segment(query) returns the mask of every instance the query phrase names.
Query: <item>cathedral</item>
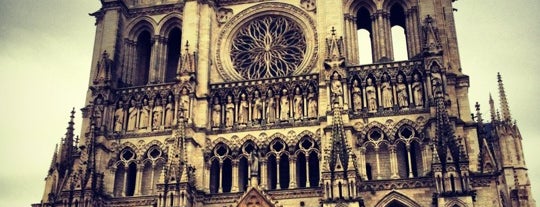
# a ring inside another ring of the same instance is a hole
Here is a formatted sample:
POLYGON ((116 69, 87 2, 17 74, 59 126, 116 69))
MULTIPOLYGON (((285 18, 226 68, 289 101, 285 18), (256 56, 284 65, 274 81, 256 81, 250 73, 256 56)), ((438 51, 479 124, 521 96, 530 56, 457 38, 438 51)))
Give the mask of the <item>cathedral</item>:
POLYGON ((535 207, 522 149, 521 134, 510 112, 501 76, 498 74, 499 105, 489 98, 490 116, 481 114, 479 104, 471 111, 468 95, 469 77, 462 72, 454 22, 452 0, 101 0, 101 8, 91 14, 96 21, 96 32, 86 102, 80 113, 73 110, 65 135, 55 150, 46 178, 43 198, 32 207, 304 207, 535 207), (82 117, 79 136, 75 131, 74 116, 82 117), (398 36, 402 36, 406 44, 401 48, 394 46, 398 36), (400 49, 407 55, 403 60, 395 57, 400 49))

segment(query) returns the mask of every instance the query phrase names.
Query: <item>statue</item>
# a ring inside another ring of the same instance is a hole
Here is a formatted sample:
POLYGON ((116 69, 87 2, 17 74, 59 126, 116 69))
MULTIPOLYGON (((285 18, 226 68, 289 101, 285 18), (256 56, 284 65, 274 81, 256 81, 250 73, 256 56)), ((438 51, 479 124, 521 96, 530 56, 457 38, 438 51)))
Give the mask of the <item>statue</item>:
POLYGON ((317 98, 313 88, 311 87, 309 88, 308 99, 308 118, 316 118, 317 116, 317 109, 318 111, 317 102, 317 98))
POLYGON ((158 129, 161 127, 162 123, 162 116, 163 108, 161 105, 161 99, 157 98, 159 99, 156 99, 155 104, 153 111, 153 118, 152 125, 153 129, 158 129))
POLYGON ((267 105, 266 116, 268 124, 269 123, 274 123, 276 120, 276 101, 273 94, 272 90, 269 90, 267 100, 268 100, 267 105))
POLYGON ((297 120, 298 120, 302 119, 303 113, 303 99, 299 88, 296 88, 295 90, 295 94, 293 99, 294 109, 294 119, 297 120))
POLYGON ((118 106, 115 112, 114 117, 114 132, 121 132, 123 128, 124 118, 124 111, 122 105, 122 101, 119 101, 118 106))
POLYGON ((355 80, 353 81, 352 92, 353 110, 356 111, 360 111, 362 108, 362 95, 361 90, 359 86, 358 80, 355 80))
POLYGON ((146 98, 144 99, 143 100, 143 104, 140 111, 139 124, 139 129, 146 129, 148 126, 148 122, 149 118, 150 108, 148 104, 148 100, 146 98))
POLYGON ((251 170, 251 174, 252 176, 256 176, 258 175, 259 165, 259 161, 258 154, 256 150, 253 150, 250 154, 249 161, 251 170))
POLYGON ((283 89, 281 98, 280 99, 280 120, 285 121, 289 119, 289 106, 290 108, 289 102, 289 98, 287 95, 287 90, 285 89, 283 89))
POLYGON ((98 97, 95 101, 93 111, 93 115, 95 119, 94 123, 97 129, 101 129, 103 116, 104 109, 103 100, 101 97, 98 97))
POLYGON ((185 88, 183 88, 182 91, 180 98, 180 111, 183 115, 184 117, 188 118, 190 114, 189 115, 190 105, 190 98, 188 92, 189 91, 185 88))
POLYGON ((238 119, 238 123, 242 125, 246 125, 248 120, 249 110, 249 105, 246 99, 246 95, 245 94, 241 94, 241 98, 239 106, 238 119))
POLYGON ((402 74, 398 75, 398 82, 396 86, 397 97, 398 99, 398 104, 401 108, 405 108, 408 107, 408 100, 407 87, 403 80, 403 76, 401 75, 402 74))
POLYGON ((174 102, 172 96, 173 95, 169 95, 167 99, 167 103, 165 107, 165 124, 164 122, 165 127, 169 127, 173 124, 173 120, 174 116, 173 117, 174 112, 174 108, 173 104, 174 102))
POLYGON ((254 94, 254 100, 253 107, 252 118, 253 122, 258 123, 262 118, 263 103, 261 98, 259 94, 259 91, 255 91, 254 94))
POLYGON ((229 96, 227 96, 227 103, 225 107, 226 112, 225 125, 227 127, 232 127, 234 123, 234 112, 235 108, 233 103, 232 102, 232 98, 229 94, 229 96))
POLYGON ((421 82, 418 74, 414 74, 414 81, 412 84, 412 88, 414 99, 415 105, 418 106, 423 106, 423 93, 422 84, 421 82))
POLYGON ((132 131, 136 129, 137 117, 137 109, 135 105, 135 101, 134 100, 130 100, 130 106, 128 110, 128 116, 127 131, 132 131))
POLYGON ((341 107, 343 103, 342 97, 343 93, 343 90, 339 75, 337 72, 334 72, 332 76, 331 85, 331 89, 332 95, 331 99, 333 103, 332 106, 334 103, 338 103, 341 107))
POLYGON ((392 108, 393 106, 393 100, 392 87, 390 84, 387 76, 384 76, 383 78, 383 82, 381 86, 381 94, 383 103, 382 104, 384 109, 388 108, 392 108))
POLYGON ((220 127, 221 123, 221 106, 219 102, 219 100, 216 96, 216 98, 214 98, 214 102, 212 108, 212 127, 220 127))
POLYGON ((374 86, 373 85, 372 80, 373 79, 369 78, 367 80, 366 92, 366 96, 368 101, 368 109, 370 112, 374 112, 377 111, 377 105, 376 90, 374 86))

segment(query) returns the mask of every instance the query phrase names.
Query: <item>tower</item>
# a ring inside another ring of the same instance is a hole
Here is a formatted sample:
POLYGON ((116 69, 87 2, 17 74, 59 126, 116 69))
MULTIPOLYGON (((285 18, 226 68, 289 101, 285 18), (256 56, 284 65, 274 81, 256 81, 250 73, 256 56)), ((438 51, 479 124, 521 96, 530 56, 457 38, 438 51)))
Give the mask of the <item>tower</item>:
POLYGON ((366 0, 327 1, 323 0, 276 1, 226 0, 101 0, 102 8, 91 14, 96 20, 96 38, 88 90, 82 114, 81 140, 75 139, 73 121, 69 123, 66 135, 53 158, 42 201, 32 206, 172 206, 192 207, 205 206, 376 206, 534 206, 521 146, 521 135, 511 116, 502 81, 499 75, 502 118, 496 120, 494 104, 490 104, 492 121, 484 124, 478 105, 476 114, 471 118, 468 97, 469 77, 462 73, 453 18, 452 1, 366 0), (405 37, 406 47, 398 48, 392 45, 398 35, 405 37), (368 33, 369 44, 359 44, 359 31, 368 33), (408 54, 406 60, 396 60, 398 51, 408 54), (369 48, 371 54, 360 53, 360 48, 369 48), (392 32, 398 27, 403 33, 392 32))

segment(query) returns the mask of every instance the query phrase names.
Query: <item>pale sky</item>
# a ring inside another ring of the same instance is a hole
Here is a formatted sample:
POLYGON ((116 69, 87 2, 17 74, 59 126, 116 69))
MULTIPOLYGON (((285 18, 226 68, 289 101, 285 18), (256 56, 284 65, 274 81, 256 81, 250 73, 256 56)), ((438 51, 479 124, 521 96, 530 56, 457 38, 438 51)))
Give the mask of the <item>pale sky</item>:
MULTIPOLYGON (((93 17, 87 15, 98 10, 100 6, 99 0, 0 0, 0 111, 1 117, 0 172, 0 206, 27 206, 40 201, 44 188, 44 181, 51 159, 54 147, 64 135, 72 106, 76 108, 76 132, 80 133, 80 110, 83 106, 87 87, 95 29, 93 17)), ((471 85, 469 94, 471 105, 479 100, 485 119, 489 119, 488 95, 490 91, 498 103, 496 73, 501 72, 504 81, 512 115, 517 122, 523 137, 523 144, 535 198, 540 201, 540 162, 535 159, 540 153, 536 147, 540 145, 540 127, 536 127, 540 113, 540 95, 537 82, 540 78, 540 63, 537 57, 540 53, 540 14, 536 11, 540 6, 540 0, 515 0, 511 1, 493 0, 460 0, 453 4, 459 10, 455 14, 461 60, 463 72, 470 76, 471 85)))

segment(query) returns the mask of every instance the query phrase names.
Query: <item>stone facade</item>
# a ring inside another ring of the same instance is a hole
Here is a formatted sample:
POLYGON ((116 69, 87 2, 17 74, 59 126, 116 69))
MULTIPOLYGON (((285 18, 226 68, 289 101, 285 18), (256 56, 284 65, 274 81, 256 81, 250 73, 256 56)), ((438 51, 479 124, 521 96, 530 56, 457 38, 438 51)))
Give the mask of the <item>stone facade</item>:
POLYGON ((495 112, 494 102, 490 100, 491 122, 484 122, 478 105, 472 118, 468 98, 469 78, 461 72, 451 0, 432 1, 388 0, 200 0, 102 0, 102 9, 92 14, 96 19, 96 33, 92 67, 85 106, 82 110, 83 121, 80 141, 74 134, 73 111, 66 136, 55 153, 47 177, 42 201, 31 206, 165 206, 184 207, 213 206, 306 206, 351 207, 427 206, 448 207, 483 206, 534 206, 518 128, 512 120, 500 74, 498 78, 502 113, 495 112), (393 26, 405 30, 407 60, 394 62, 393 26), (358 29, 369 32, 371 45, 358 44, 358 29), (371 47, 371 64, 359 64, 369 56, 358 53, 361 47, 371 47))

